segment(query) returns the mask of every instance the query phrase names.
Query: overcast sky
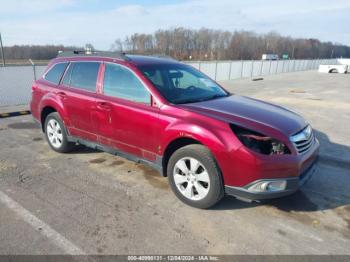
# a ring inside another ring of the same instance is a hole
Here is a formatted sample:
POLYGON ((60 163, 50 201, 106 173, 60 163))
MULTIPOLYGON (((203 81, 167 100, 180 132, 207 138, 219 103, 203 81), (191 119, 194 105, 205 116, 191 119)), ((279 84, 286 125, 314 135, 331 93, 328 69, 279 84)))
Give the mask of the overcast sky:
POLYGON ((158 29, 164 29, 180 26, 196 29, 203 27, 226 30, 251 30, 261 33, 276 31, 283 35, 298 37, 313 38, 350 45, 350 0, 226 0, 170 0, 166 1, 156 0, 138 0, 132 1, 116 0, 0 0, 0 28, 5 46, 17 44, 48 44, 83 45, 90 42, 98 49, 109 49, 116 38, 122 38, 133 33, 151 33, 158 29))

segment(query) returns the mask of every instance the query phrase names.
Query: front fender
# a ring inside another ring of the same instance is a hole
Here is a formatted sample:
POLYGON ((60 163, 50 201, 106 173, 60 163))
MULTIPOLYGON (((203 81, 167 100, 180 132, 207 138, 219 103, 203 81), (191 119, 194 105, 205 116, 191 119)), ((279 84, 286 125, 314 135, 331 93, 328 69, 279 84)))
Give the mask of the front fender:
POLYGON ((168 145, 173 141, 180 138, 190 138, 196 140, 202 144, 206 146, 211 149, 217 149, 221 148, 225 146, 222 141, 218 136, 218 135, 207 129, 201 126, 197 125, 189 125, 185 123, 178 123, 168 127, 165 131, 163 137, 162 135, 162 140, 161 144, 165 146, 162 147, 163 151, 161 153, 163 154, 168 145))
POLYGON ((234 152, 240 148, 240 144, 235 143, 235 138, 231 130, 227 124, 219 122, 215 125, 206 127, 198 123, 193 125, 193 123, 189 124, 181 121, 168 126, 164 131, 162 138, 162 146, 160 154, 163 155, 168 146, 172 142, 180 138, 190 138, 195 140, 207 147, 211 152, 216 160, 219 166, 222 171, 227 168, 225 163, 228 163, 230 158, 234 152))

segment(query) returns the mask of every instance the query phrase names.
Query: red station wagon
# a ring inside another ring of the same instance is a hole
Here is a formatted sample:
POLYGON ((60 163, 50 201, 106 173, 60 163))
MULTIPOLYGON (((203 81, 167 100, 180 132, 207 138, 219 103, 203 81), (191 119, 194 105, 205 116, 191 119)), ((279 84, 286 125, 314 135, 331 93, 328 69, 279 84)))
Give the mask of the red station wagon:
POLYGON ((58 152, 68 152, 77 144, 81 144, 150 165, 158 170, 163 176, 167 176, 172 190, 181 201, 198 208, 209 208, 219 201, 225 194, 232 195, 240 199, 252 201, 280 197, 294 193, 314 172, 319 146, 311 127, 302 117, 282 107, 254 99, 229 93, 217 83, 204 74, 190 66, 171 59, 115 53, 74 51, 62 53, 50 62, 43 76, 32 85, 31 111, 33 116, 41 125, 51 148, 58 152))

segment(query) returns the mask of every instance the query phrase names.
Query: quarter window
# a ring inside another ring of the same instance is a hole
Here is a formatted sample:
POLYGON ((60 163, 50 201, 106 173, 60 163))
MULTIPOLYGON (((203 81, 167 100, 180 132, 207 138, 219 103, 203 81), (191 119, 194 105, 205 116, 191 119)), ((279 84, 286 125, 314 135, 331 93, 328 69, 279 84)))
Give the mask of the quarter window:
POLYGON ((100 63, 96 62, 75 62, 70 64, 70 66, 67 72, 63 81, 63 84, 67 86, 71 86, 72 87, 95 92, 96 90, 96 85, 98 74, 100 63))
POLYGON ((45 75, 44 79, 57 85, 58 84, 59 84, 61 78, 68 64, 69 63, 57 63, 59 64, 55 64, 45 75))
POLYGON ((73 64, 70 64, 65 74, 64 78, 62 82, 62 84, 66 86, 70 86, 71 75, 72 73, 73 64))
POLYGON ((132 101, 144 103, 150 104, 150 95, 148 91, 136 76, 129 70, 122 66, 115 64, 106 64, 104 79, 104 94, 110 96, 126 99, 132 101))

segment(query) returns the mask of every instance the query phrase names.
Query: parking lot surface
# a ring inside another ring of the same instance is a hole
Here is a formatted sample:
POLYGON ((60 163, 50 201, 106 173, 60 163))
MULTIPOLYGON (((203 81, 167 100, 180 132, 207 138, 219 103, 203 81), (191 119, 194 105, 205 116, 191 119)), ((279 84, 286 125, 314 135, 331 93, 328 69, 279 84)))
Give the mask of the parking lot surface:
POLYGON ((41 131, 29 116, 0 119, 0 254, 218 254, 350 254, 350 75, 320 74, 311 71, 270 76, 261 81, 240 80, 221 83, 231 92, 273 102, 291 109, 301 114, 311 123, 321 144, 319 168, 313 178, 297 194, 260 204, 242 202, 232 197, 226 197, 211 210, 199 210, 182 204, 171 191, 166 179, 150 168, 118 157, 79 146, 74 152, 67 154, 57 154, 50 149, 41 131))

